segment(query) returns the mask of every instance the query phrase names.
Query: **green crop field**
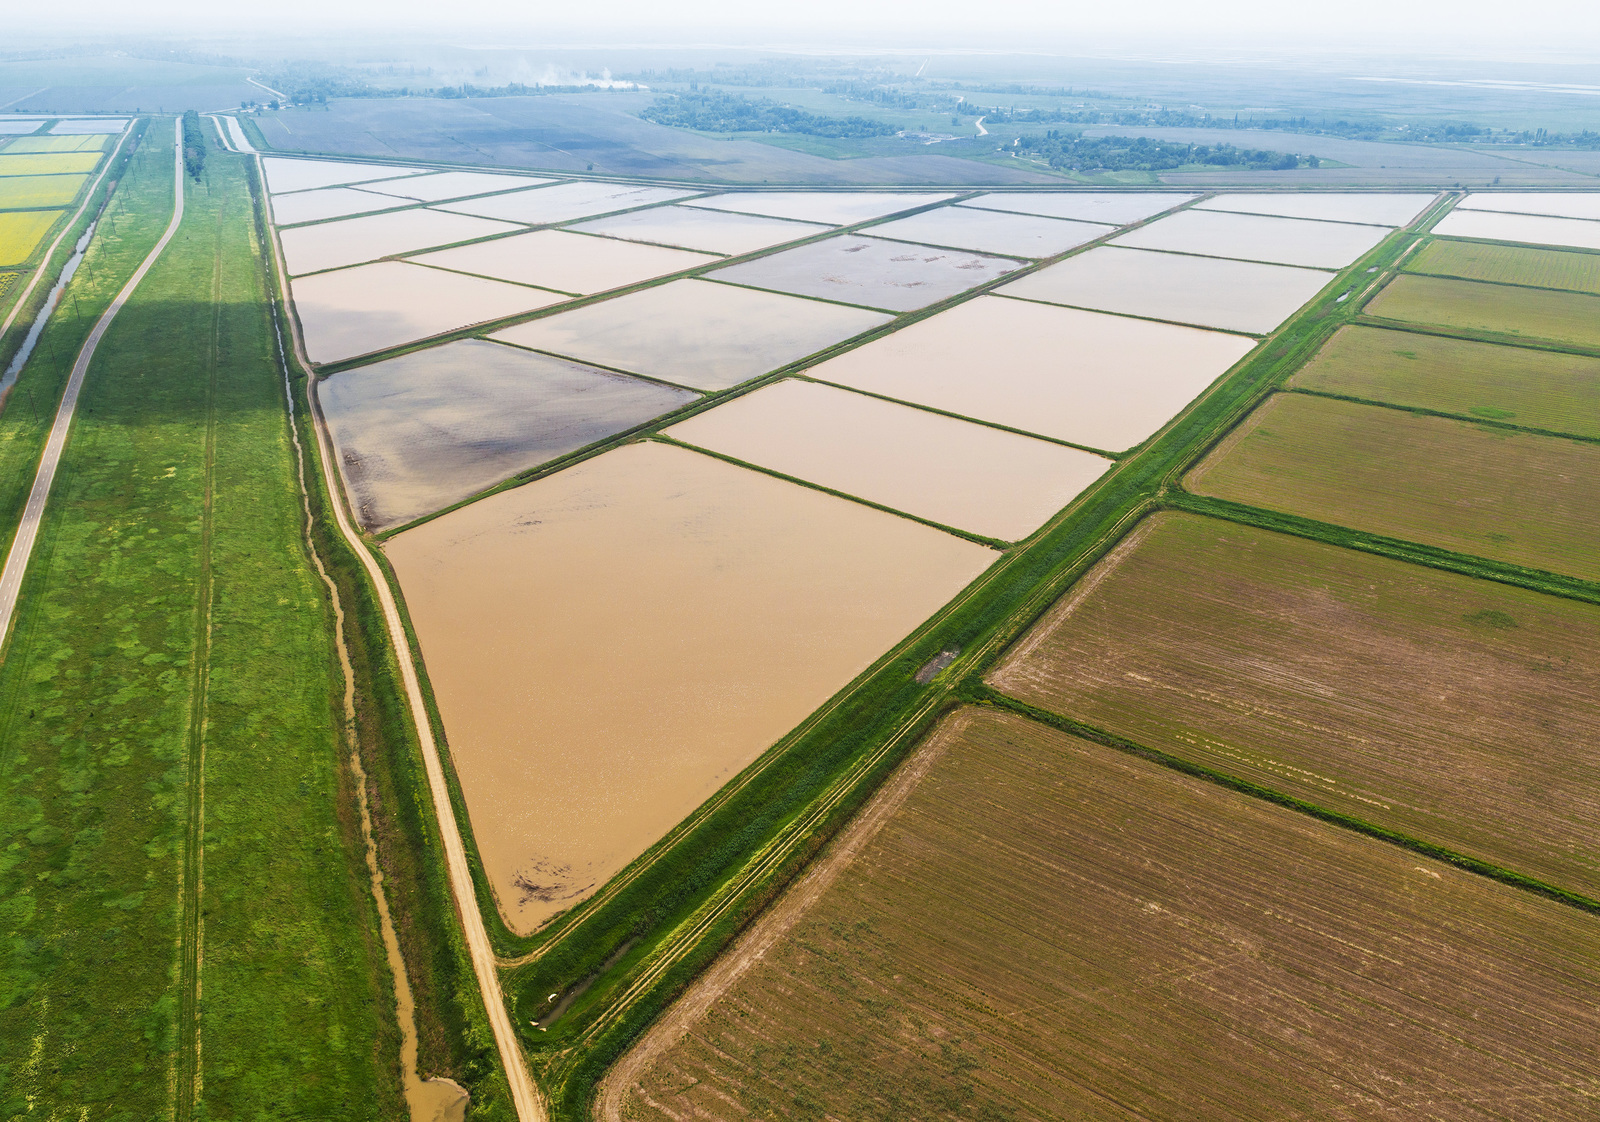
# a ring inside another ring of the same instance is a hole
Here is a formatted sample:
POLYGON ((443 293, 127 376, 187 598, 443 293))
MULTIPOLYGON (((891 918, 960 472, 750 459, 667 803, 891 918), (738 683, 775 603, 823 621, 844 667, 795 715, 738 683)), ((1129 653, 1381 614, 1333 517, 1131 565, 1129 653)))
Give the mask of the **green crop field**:
POLYGON ((3 150, 6 154, 80 152, 101 151, 112 137, 107 134, 88 134, 69 136, 34 136, 20 137, 7 144, 3 150))
POLYGON ((1600 296, 1406 274, 1397 277, 1366 306, 1367 314, 1399 321, 1600 348, 1600 296))
POLYGON ((1152 516, 1027 635, 988 678, 993 687, 1033 705, 1192 762, 1591 897, 1600 899, 1600 850, 1588 825, 1600 811, 1600 792, 1592 780, 1600 760, 1600 607, 1211 518, 1171 513, 1152 516))
POLYGON ((0 212, 0 266, 18 265, 27 261, 60 215, 61 211, 0 212))
POLYGON ((1269 398, 1190 474, 1185 484, 1196 493, 1535 569, 1600 581, 1600 548, 1596 548, 1595 496, 1600 493, 1600 445, 1508 430, 1347 401, 1290 393, 1269 398))
POLYGON ((73 202, 82 186, 90 177, 86 174, 10 177, 0 179, 0 209, 51 207, 64 207, 73 202))
POLYGON ((1287 384, 1291 387, 1503 422, 1529 428, 1600 438, 1600 359, 1513 346, 1503 346, 1431 335, 1365 327, 1343 329, 1287 384))
POLYGON ((1408 272, 1503 284, 1520 285, 1565 290, 1600 295, 1600 254, 1561 251, 1507 245, 1441 240, 1432 241, 1410 259, 1405 267, 1408 272))
MULTIPOLYGON (((8 934, 0 964, 0 1108, 5 1116, 158 1118, 190 1114, 171 1089, 199 1087, 194 1117, 392 1118, 400 1114, 393 1001, 341 759, 327 602, 301 542, 300 503, 242 161, 211 154, 208 187, 190 182, 185 224, 109 332, 86 381, 76 422, 26 581, 0 681, 0 826, 8 846, 0 874, 8 934)), ((149 247, 170 213, 171 122, 158 122, 123 184, 133 204, 103 230, 120 240, 86 262, 88 284, 113 285, 125 249, 149 247)), ((2 419, 18 429, 32 422, 15 394, 2 419)))
POLYGON ((80 152, 9 155, 0 150, 0 177, 54 174, 72 174, 93 172, 101 157, 101 152, 80 152))
POLYGON ((1456 1120, 1589 1118, 1600 1070, 1594 985, 1600 984, 1600 925, 1590 916, 1010 715, 968 708, 953 715, 913 759, 930 770, 857 855, 758 959, 740 946, 732 955, 749 967, 621 1090, 621 1117, 640 1120, 704 1118, 1279 1120, 1289 1118, 1449 1117, 1456 1120))

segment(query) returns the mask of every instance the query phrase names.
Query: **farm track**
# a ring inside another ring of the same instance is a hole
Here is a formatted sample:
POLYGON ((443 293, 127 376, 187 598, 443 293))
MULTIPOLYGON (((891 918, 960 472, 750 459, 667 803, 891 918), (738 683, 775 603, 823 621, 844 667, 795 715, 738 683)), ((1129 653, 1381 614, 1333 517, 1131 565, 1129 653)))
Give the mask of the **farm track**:
MULTIPOLYGON (((313 377, 307 377, 312 424, 318 440, 323 478, 338 531, 365 570, 382 611, 417 735, 444 850, 449 883, 479 988, 519 1122, 543 1122, 548 1117, 544 1101, 530 1075, 507 1012, 492 945, 476 900, 475 888, 444 772, 402 618, 386 576, 350 518, 343 501, 332 444, 316 407, 313 377)), ((277 298, 282 308, 290 306, 287 278, 280 247, 269 223, 266 227, 272 250, 277 298)), ((290 329, 289 336, 296 359, 308 373, 313 369, 297 330, 290 329)), ((260 183, 267 183, 258 155, 254 157, 260 183)), ((275 319, 281 345, 285 325, 280 317, 275 319)))
POLYGON ((211 337, 207 351, 207 376, 199 566, 195 615, 195 646, 188 733, 185 828, 181 885, 179 991, 174 1116, 180 1122, 194 1118, 203 1093, 201 1012, 204 921, 203 910, 205 808, 205 765, 212 641, 212 612, 214 589, 212 566, 213 512, 221 319, 222 243, 220 232, 228 210, 224 202, 217 210, 218 236, 213 258, 211 337))

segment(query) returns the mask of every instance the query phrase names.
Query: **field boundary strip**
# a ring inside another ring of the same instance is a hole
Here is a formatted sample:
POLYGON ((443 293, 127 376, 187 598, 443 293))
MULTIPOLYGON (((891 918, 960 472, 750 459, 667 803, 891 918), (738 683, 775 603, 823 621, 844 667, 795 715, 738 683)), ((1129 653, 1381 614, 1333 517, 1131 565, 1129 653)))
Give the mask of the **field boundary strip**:
MULTIPOLYGON (((474 883, 420 684, 411 646, 385 573, 354 526, 344 502, 331 441, 314 397, 314 379, 308 389, 322 470, 339 533, 361 563, 373 585, 386 624, 423 757, 433 807, 445 852, 448 878, 477 980, 517 1115, 521 1122, 545 1122, 547 1115, 543 1100, 533 1081, 509 1019, 493 950, 476 900, 474 883)), ((288 285, 277 237, 268 226, 279 299, 288 302, 288 285)), ((290 333, 297 361, 310 370, 297 330, 290 333)), ((255 157, 259 181, 266 183, 258 153, 255 157)))
POLYGON ((173 216, 158 242, 102 314, 84 343, 74 364, 41 458, 35 479, 0 576, 0 645, 9 636, 22 580, 37 537, 44 510, 67 439, 86 372, 97 348, 113 321, 177 232, 183 213, 183 167, 181 143, 175 141, 175 195, 173 216))

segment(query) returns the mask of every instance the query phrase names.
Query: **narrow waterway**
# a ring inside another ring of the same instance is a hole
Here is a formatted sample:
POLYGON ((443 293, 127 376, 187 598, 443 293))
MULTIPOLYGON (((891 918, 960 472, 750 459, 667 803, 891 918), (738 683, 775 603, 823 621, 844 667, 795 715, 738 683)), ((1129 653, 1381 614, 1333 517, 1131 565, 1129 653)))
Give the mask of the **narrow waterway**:
POLYGON ((74 251, 57 282, 50 291, 43 305, 30 328, 22 346, 9 364, 0 380, 0 402, 4 401, 35 347, 66 286, 70 282, 82 261, 98 222, 92 220, 77 243, 74 251))

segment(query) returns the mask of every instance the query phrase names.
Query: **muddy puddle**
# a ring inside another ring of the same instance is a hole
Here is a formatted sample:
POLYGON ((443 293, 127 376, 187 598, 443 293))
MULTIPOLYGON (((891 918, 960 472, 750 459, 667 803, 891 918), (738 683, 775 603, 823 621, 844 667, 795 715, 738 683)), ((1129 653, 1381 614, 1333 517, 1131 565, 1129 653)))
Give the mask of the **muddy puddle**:
POLYGON ((524 933, 590 894, 992 563, 995 552, 920 524, 681 448, 643 442, 606 454, 529 485, 488 498, 399 535, 386 544, 417 633, 485 868, 509 926, 524 933))
POLYGON ((1012 542, 1028 535, 1108 469, 1112 461, 1079 450, 808 381, 785 380, 669 427, 667 435, 741 460, 983 536, 1012 542))
POLYGON ((571 229, 611 237, 734 256, 828 232, 829 226, 679 206, 649 208, 579 224, 571 229))
POLYGON ((1046 217, 960 207, 944 207, 871 227, 871 233, 875 236, 1024 258, 1040 258, 1053 256, 1112 232, 1114 226, 1046 217))
POLYGON ((328 363, 388 348, 478 322, 508 316, 562 302, 566 297, 550 292, 396 262, 382 262, 293 280, 291 289, 310 359, 318 363, 328 363))
POLYGON ((340 373, 318 382, 318 397, 332 435, 351 504, 365 527, 379 530, 399 525, 458 501, 525 470, 667 412, 698 397, 692 393, 491 342, 463 340, 340 373))
POLYGON ((708 275, 716 280, 899 312, 918 309, 993 279, 1021 266, 1018 261, 957 250, 949 250, 848 234, 715 271, 708 275))
POLYGON ((1121 235, 1114 242, 1123 246, 1340 270, 1380 242, 1389 232, 1379 227, 1190 209, 1121 235))
POLYGON ((1246 337, 985 295, 807 370, 811 377, 1106 451, 1120 452, 1145 440, 1255 345, 1246 337))
POLYGON ((418 263, 580 295, 592 294, 715 262, 718 256, 625 241, 547 230, 424 254, 413 258, 418 263))
POLYGON ((703 390, 726 389, 891 321, 891 315, 780 294, 691 279, 684 279, 512 327, 494 335, 498 339, 703 390))
POLYGON ((1331 273, 1303 268, 1102 246, 1055 264, 998 289, 1003 295, 1228 330, 1261 333, 1270 332, 1334 279, 1331 273))

